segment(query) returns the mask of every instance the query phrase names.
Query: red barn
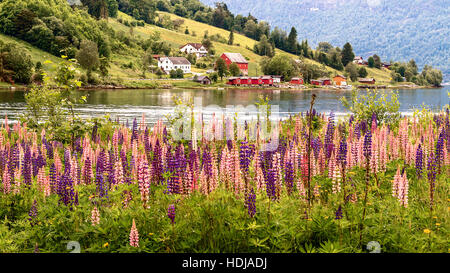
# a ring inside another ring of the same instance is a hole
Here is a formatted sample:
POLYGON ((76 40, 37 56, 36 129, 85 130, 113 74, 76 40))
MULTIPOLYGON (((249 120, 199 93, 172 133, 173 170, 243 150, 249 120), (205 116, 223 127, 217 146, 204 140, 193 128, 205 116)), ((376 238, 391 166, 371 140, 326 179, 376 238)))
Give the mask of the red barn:
POLYGON ((240 84, 242 85, 246 85, 251 84, 251 82, 250 78, 246 77, 240 77, 240 84))
POLYGON ((291 79, 290 84, 296 85, 300 85, 304 84, 304 80, 303 79, 298 77, 295 77, 291 79))
POLYGON ((230 85, 240 85, 240 78, 236 77, 231 77, 229 78, 228 79, 227 84, 230 85))
POLYGON ((270 76, 264 76, 262 77, 261 78, 262 84, 272 86, 273 84, 273 78, 270 76))
POLYGON ((251 79, 251 84, 254 85, 261 85, 262 83, 262 79, 258 77, 253 77, 249 78, 251 79))
POLYGON ((332 83, 330 78, 320 78, 317 80, 322 81, 322 85, 331 85, 332 83))
POLYGON ((244 75, 248 75, 248 61, 239 53, 223 53, 221 56, 222 59, 225 60, 226 64, 229 69, 229 65, 233 63, 236 63, 241 71, 244 75))
POLYGON ((312 85, 317 85, 315 86, 323 85, 323 81, 319 80, 316 80, 314 79, 310 81, 312 85))

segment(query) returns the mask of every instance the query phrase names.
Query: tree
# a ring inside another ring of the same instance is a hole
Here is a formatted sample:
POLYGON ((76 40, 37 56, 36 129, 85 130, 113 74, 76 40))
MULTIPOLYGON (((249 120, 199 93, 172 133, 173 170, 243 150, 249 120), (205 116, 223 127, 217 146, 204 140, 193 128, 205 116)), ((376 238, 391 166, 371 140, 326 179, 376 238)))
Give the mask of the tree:
POLYGON ((345 71, 348 73, 351 80, 351 81, 356 82, 358 78, 359 74, 358 67, 357 65, 351 62, 347 64, 345 68, 345 71))
POLYGON ((96 70, 100 63, 99 60, 99 56, 98 51, 97 44, 89 40, 83 40, 80 45, 80 49, 79 50, 76 54, 76 58, 78 62, 83 68, 87 70, 87 74, 88 80, 89 80, 91 76, 91 72, 96 70))
POLYGON ((316 49, 317 51, 321 51, 325 53, 330 53, 330 52, 333 48, 333 47, 330 43, 326 42, 319 42, 319 43, 316 49))
POLYGON ((31 57, 26 49, 20 47, 14 43, 10 43, 4 44, 0 40, 0 79, 2 78, 7 81, 27 84, 31 82, 33 65, 31 57))
POLYGON ((187 36, 189 34, 189 30, 187 26, 185 29, 185 32, 184 32, 187 36))
POLYGON ((184 73, 182 69, 178 68, 176 71, 176 77, 179 78, 184 78, 184 73))
POLYGON ((108 12, 109 17, 116 18, 118 14, 118 8, 119 6, 116 0, 107 0, 108 12))
POLYGON ((234 32, 232 28, 229 35, 228 43, 226 44, 230 45, 233 45, 234 41, 234 32))
POLYGON ((289 52, 296 54, 297 54, 297 42, 298 44, 297 37, 297 30, 294 28, 296 27, 292 27, 288 36, 287 43, 287 45, 289 52))
POLYGON ((381 69, 381 60, 379 56, 375 54, 374 56, 373 54, 374 63, 374 67, 380 69, 381 69))
POLYGON ((224 77, 227 71, 227 66, 225 60, 221 59, 223 58, 218 58, 216 61, 216 69, 219 77, 223 80, 223 75, 224 77))
POLYGON ((285 80, 289 80, 293 77, 299 74, 298 66, 294 60, 290 56, 283 54, 279 54, 281 55, 277 55, 270 59, 266 57, 261 61, 261 66, 264 74, 269 75, 277 75, 282 76, 285 80))
POLYGON ((442 72, 440 70, 434 69, 430 69, 426 71, 426 76, 425 78, 428 83, 431 84, 436 87, 439 87, 442 82, 443 78, 442 72))
POLYGON ((370 68, 374 68, 375 66, 375 61, 373 57, 372 56, 368 58, 368 67, 370 68))
POLYGON ((367 70, 363 67, 361 67, 358 69, 358 73, 359 77, 365 78, 368 74, 367 70))
POLYGON ((341 53, 336 49, 332 49, 329 54, 329 66, 340 71, 344 69, 344 67, 341 60, 341 53))
POLYGON ((315 64, 311 64, 304 62, 302 62, 299 66, 299 71, 302 75, 305 82, 310 83, 311 79, 315 79, 320 77, 329 76, 329 74, 323 66, 320 66, 315 64))
POLYGON ((176 4, 174 8, 174 13, 179 16, 184 17, 186 17, 187 13, 188 13, 186 9, 183 5, 179 4, 176 4))
POLYGON ((231 63, 229 67, 229 71, 232 76, 239 76, 241 73, 241 71, 239 67, 236 63, 231 63))
POLYGON ((208 38, 204 38, 202 41, 202 45, 208 50, 210 50, 213 46, 213 45, 210 39, 208 38))
POLYGON ((353 61, 355 56, 355 55, 353 52, 353 50, 351 45, 348 41, 344 46, 341 55, 342 53, 342 64, 345 66, 347 66, 347 64, 353 61))
POLYGON ((274 48, 265 35, 262 35, 260 40, 254 47, 254 52, 259 55, 264 56, 273 57, 275 54, 274 48))

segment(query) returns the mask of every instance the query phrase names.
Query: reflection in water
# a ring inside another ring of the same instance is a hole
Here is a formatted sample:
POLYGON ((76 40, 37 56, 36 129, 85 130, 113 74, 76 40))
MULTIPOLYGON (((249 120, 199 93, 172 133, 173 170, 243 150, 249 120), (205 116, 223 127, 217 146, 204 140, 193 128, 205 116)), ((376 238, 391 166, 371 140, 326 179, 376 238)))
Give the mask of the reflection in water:
MULTIPOLYGON (((178 89, 180 90, 106 90, 86 91, 78 92, 79 96, 84 95, 88 96, 87 104, 78 106, 77 110, 83 117, 109 115, 114 119, 119 118, 122 122, 126 119, 140 118, 145 112, 147 122, 151 124, 173 112, 174 106, 172 97, 177 96, 186 101, 199 96, 202 100, 202 106, 217 105, 224 111, 226 106, 243 106, 254 105, 258 100, 259 95, 268 96, 272 105, 278 105, 280 110, 280 118, 308 110, 311 96, 314 92, 317 97, 315 107, 316 111, 327 113, 332 111, 338 116, 348 113, 339 100, 343 96, 350 98, 351 92, 339 90, 320 90, 306 91, 290 90, 286 91, 270 90, 197 90, 178 89)), ((449 86, 439 89, 399 90, 400 112, 407 114, 412 112, 413 108, 419 108, 423 103, 436 111, 450 102, 447 94, 450 90, 449 86)), ((2 122, 6 113, 11 121, 16 120, 25 109, 24 92, 16 91, 0 90, 0 122, 2 122)), ((215 111, 206 111, 205 119, 209 118, 213 112, 220 114, 215 111)))

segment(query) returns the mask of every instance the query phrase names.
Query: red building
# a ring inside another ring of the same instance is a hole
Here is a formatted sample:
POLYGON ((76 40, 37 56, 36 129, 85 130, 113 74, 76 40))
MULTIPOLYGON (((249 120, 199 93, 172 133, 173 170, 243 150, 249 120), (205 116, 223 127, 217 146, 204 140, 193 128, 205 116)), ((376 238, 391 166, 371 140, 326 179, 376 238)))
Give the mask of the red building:
POLYGON ((225 60, 226 64, 229 69, 229 65, 233 63, 236 63, 243 74, 244 75, 248 75, 248 61, 239 53, 223 53, 221 56, 222 59, 225 60))
POLYGON ((262 84, 267 85, 268 85, 272 86, 273 84, 273 78, 270 76, 264 76, 262 77, 261 78, 262 84))
POLYGON ((291 79, 290 84, 296 85, 300 85, 304 84, 304 80, 303 79, 298 77, 295 77, 291 79))
POLYGON ((313 85, 322 86, 327 85, 331 85, 331 79, 327 78, 321 78, 317 79, 311 80, 311 84, 313 85))
POLYGON ((249 78, 251 79, 251 84, 254 85, 261 85, 262 83, 262 79, 258 77, 253 77, 249 78))
POLYGON ((227 84, 230 85, 238 85, 242 84, 240 82, 240 78, 238 77, 231 77, 229 78, 228 79, 227 84))
POLYGON ((248 77, 240 77, 240 84, 242 85, 246 85, 251 84, 251 79, 248 77))

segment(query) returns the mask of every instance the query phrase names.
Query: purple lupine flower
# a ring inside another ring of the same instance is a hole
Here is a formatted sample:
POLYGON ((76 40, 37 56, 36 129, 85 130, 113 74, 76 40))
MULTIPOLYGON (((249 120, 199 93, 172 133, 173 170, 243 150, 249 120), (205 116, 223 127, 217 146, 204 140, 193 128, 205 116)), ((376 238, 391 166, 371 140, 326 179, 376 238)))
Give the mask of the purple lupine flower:
POLYGON ((354 127, 354 131, 355 137, 358 141, 359 140, 361 136, 361 133, 360 124, 356 122, 354 127))
POLYGON ((58 182, 58 188, 59 202, 65 205, 70 207, 70 209, 72 209, 71 205, 76 205, 78 202, 78 197, 76 192, 74 191, 73 182, 70 176, 66 173, 65 174, 61 176, 58 182))
POLYGON ((56 192, 57 190, 57 181, 59 180, 57 176, 55 165, 52 161, 52 163, 49 168, 50 182, 50 187, 52 192, 56 192))
POLYGON ((32 182, 32 176, 31 178, 32 172, 32 167, 30 147, 26 146, 23 163, 22 168, 22 172, 24 179, 25 184, 28 186, 30 186, 32 182))
POLYGON ((354 116, 353 113, 350 117, 348 123, 349 121, 349 126, 353 126, 352 125, 354 121, 354 116))
POLYGON ((38 201, 34 200, 33 204, 28 214, 29 216, 29 218, 28 219, 32 227, 33 226, 36 224, 37 220, 37 218, 36 220, 38 212, 37 207, 37 202, 38 201))
POLYGON ((422 177, 423 165, 423 151, 421 147, 421 145, 420 143, 416 151, 416 162, 415 160, 416 168, 416 173, 419 179, 422 177))
POLYGON ((253 188, 252 187, 249 193, 248 193, 246 197, 245 204, 247 208, 250 218, 253 218, 256 213, 256 195, 254 192, 253 188))
POLYGON ((341 164, 341 166, 344 166, 345 168, 347 161, 346 163, 347 155, 347 142, 345 136, 342 136, 337 157, 337 162, 341 164))
POLYGON ((445 133, 444 128, 440 133, 438 139, 436 143, 436 152, 435 150, 436 162, 439 169, 440 169, 441 164, 444 160, 444 138, 445 133))
POLYGON ((372 150, 371 147, 372 143, 372 139, 371 132, 369 129, 366 133, 364 140, 363 149, 363 153, 366 158, 370 158, 372 150))
POLYGON ((176 213, 175 205, 171 204, 170 206, 169 204, 168 211, 168 217, 171 221, 172 225, 175 223, 175 219, 176 213))
POLYGON ((137 123, 136 117, 135 119, 134 117, 132 131, 131 142, 133 142, 133 140, 138 139, 137 123))
POLYGON ((250 156, 250 149, 248 145, 248 142, 244 141, 242 141, 240 147, 239 155, 240 159, 240 166, 243 173, 245 177, 247 177, 249 173, 249 168, 251 159, 250 156))
POLYGON ((177 171, 177 161, 175 157, 175 156, 170 153, 167 158, 168 164, 168 172, 172 173, 171 174, 169 178, 168 176, 167 183, 167 193, 170 194, 179 194, 180 192, 179 174, 177 171))
POLYGON ((294 170, 293 163, 289 161, 287 161, 285 165, 285 182, 288 194, 290 195, 292 193, 294 184, 294 170))
POLYGON ((108 187, 104 181, 104 176, 98 173, 96 175, 96 182, 95 180, 96 186, 96 190, 100 198, 108 198, 108 187))
POLYGON ((342 208, 340 204, 336 212, 335 213, 335 220, 339 220, 343 218, 342 208))
POLYGON ((98 142, 96 141, 97 139, 97 134, 98 126, 96 121, 92 129, 91 138, 93 142, 98 142))

